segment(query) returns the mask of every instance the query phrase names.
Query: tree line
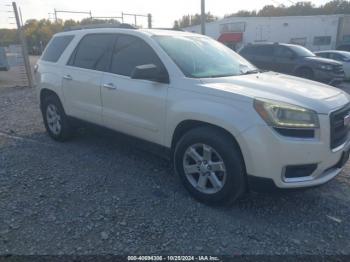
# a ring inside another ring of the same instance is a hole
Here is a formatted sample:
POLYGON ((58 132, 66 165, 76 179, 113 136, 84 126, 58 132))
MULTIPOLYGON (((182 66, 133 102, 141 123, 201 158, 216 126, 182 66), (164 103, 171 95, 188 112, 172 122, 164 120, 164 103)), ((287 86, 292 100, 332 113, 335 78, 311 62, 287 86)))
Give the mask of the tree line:
MULTIPOLYGON (((120 24, 120 22, 116 20, 112 19, 107 20, 99 19, 93 19, 87 18, 80 21, 70 20, 64 20, 66 21, 58 20, 57 22, 53 22, 48 19, 43 19, 39 20, 33 19, 27 20, 24 25, 24 30, 28 47, 29 53, 33 55, 39 55, 43 50, 53 35, 56 33, 64 31, 64 30, 75 26, 93 24, 101 24, 105 23, 116 24, 120 24)), ((0 46, 8 46, 11 44, 19 44, 19 39, 16 29, 0 29, 0 46)))
MULTIPOLYGON (((241 10, 235 13, 227 14, 226 13, 225 18, 230 17, 265 17, 288 16, 297 16, 320 15, 345 14, 350 14, 350 1, 340 0, 333 0, 321 6, 316 6, 309 1, 298 2, 290 6, 281 5, 277 6, 271 5, 267 5, 258 11, 254 10, 253 11, 241 10)), ((188 15, 184 16, 180 19, 174 22, 174 29, 182 28, 195 25, 199 25, 201 21, 199 13, 194 15, 188 15)), ((219 19, 209 13, 206 16, 206 21, 211 22, 219 19)))

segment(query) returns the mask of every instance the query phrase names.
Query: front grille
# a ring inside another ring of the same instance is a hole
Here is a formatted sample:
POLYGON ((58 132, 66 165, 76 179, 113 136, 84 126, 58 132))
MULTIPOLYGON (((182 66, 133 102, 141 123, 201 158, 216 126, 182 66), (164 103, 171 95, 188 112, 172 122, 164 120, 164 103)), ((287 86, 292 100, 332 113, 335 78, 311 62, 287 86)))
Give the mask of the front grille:
POLYGON ((342 65, 334 65, 333 68, 333 72, 336 74, 344 74, 343 67, 342 65))
POLYGON ((344 117, 348 115, 350 112, 350 104, 347 104, 346 106, 336 111, 331 113, 330 118, 330 132, 331 136, 330 141, 331 145, 331 149, 333 149, 345 143, 348 138, 349 131, 349 127, 344 125, 344 117))

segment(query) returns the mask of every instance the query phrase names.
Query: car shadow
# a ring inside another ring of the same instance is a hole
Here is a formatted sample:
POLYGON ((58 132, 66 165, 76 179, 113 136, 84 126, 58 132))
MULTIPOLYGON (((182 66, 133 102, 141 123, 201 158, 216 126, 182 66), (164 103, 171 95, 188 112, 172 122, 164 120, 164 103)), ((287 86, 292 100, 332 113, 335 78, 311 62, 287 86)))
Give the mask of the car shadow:
MULTIPOLYGON (((159 177, 160 180, 164 179, 168 183, 173 183, 170 185, 162 185, 166 189, 158 188, 152 191, 151 197, 162 200, 168 201, 172 201, 169 196, 174 192, 179 194, 180 198, 187 199, 191 202, 197 202, 191 199, 185 189, 180 185, 180 181, 174 174, 168 152, 163 148, 136 138, 100 127, 93 126, 89 126, 79 129, 71 142, 63 143, 52 141, 45 132, 34 133, 26 138, 33 140, 48 143, 62 148, 66 145, 77 148, 83 146, 83 151, 89 148, 96 154, 107 154, 102 150, 108 148, 114 152, 134 158, 136 162, 147 162, 155 166, 162 171, 153 175, 158 176, 162 176, 165 174, 174 178, 169 180, 159 177), (165 192, 171 189, 171 193, 165 192)), ((233 210, 241 209, 248 210, 253 213, 263 211, 269 213, 273 210, 278 213, 283 213, 288 214, 291 209, 296 210, 303 210, 308 213, 308 210, 312 210, 326 201, 330 204, 336 201, 338 205, 348 206, 348 202, 340 198, 335 198, 333 192, 339 191, 345 185, 336 178, 326 184, 318 187, 288 190, 273 189, 269 190, 250 191, 237 201, 231 206, 208 207, 219 212, 229 213, 233 210)), ((118 182, 113 180, 113 176, 106 179, 112 184, 118 182)))

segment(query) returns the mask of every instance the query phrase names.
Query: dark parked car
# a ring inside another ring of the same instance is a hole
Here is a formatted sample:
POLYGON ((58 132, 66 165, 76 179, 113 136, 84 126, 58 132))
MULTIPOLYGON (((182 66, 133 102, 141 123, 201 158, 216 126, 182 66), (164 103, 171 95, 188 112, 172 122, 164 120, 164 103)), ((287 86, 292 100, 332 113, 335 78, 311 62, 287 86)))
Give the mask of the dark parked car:
POLYGON ((243 48, 239 53, 248 60, 259 68, 264 70, 268 70, 297 76, 310 79, 335 85, 341 83, 344 79, 344 73, 342 64, 336 61, 319 57, 304 47, 298 45, 274 43, 266 43, 262 44, 250 44, 243 48))
POLYGON ((7 71, 9 70, 9 66, 6 55, 5 49, 2 47, 0 47, 0 71, 7 71))

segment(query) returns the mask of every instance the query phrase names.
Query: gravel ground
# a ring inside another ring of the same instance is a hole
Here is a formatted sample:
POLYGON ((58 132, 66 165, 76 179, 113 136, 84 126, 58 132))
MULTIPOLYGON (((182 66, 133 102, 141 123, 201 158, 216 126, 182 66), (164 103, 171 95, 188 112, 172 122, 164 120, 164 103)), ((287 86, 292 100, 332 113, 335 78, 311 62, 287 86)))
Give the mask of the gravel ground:
POLYGON ((252 193, 229 208, 212 208, 196 202, 188 195, 172 172, 167 161, 147 150, 134 139, 97 129, 88 129, 73 140, 63 144, 51 141, 45 133, 33 89, 7 89, 0 90, 0 254, 162 254, 346 254, 350 254, 350 166, 338 177, 324 186, 301 191, 278 193, 252 193))

